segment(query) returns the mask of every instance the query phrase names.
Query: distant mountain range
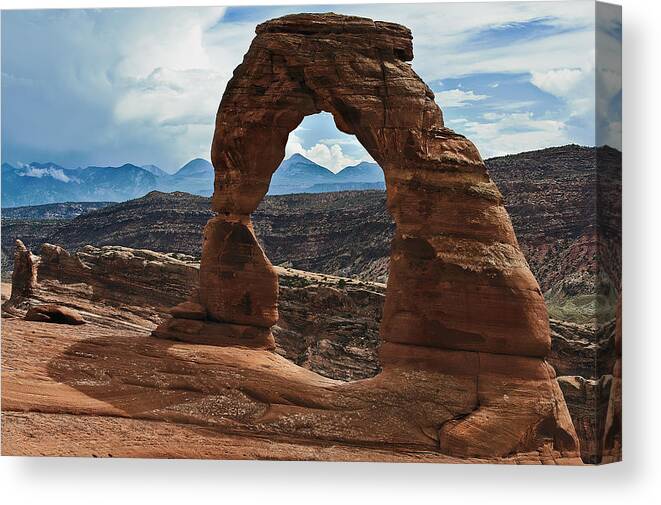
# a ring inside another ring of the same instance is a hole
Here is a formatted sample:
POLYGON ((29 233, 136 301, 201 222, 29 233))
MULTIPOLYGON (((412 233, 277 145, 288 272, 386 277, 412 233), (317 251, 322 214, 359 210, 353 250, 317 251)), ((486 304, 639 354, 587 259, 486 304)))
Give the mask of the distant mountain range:
MULTIPOLYGON (((68 169, 52 163, 32 163, 16 167, 7 163, 2 163, 2 208, 66 202, 121 202, 140 197, 154 190, 166 192, 181 191, 203 196, 210 196, 213 192, 214 168, 208 161, 200 158, 190 161, 172 175, 154 165, 137 166, 129 163, 116 167, 92 167, 68 169)), ((364 162, 345 168, 336 174, 299 154, 295 154, 282 163, 272 178, 269 194, 315 193, 363 189, 385 189, 384 175, 377 164, 364 162)))
MULTIPOLYGON (((596 148, 568 145, 484 160, 488 171, 502 193, 522 250, 546 297, 552 317, 567 321, 583 322, 594 320, 596 309, 607 311, 616 301, 615 293, 601 293, 595 300, 595 286, 609 278, 618 286, 621 260, 619 253, 621 206, 621 152, 607 147, 596 148), (595 217, 594 201, 598 198, 599 208, 595 217)), ((386 193, 382 191, 344 191, 335 193, 270 196, 264 199, 252 216, 256 234, 272 262, 310 271, 382 281, 386 280, 394 226, 386 209, 386 193)), ((87 245, 115 245, 200 255, 202 228, 213 214, 210 199, 179 192, 166 194, 155 191, 135 200, 107 205, 104 201, 85 209, 80 203, 49 205, 26 208, 2 209, 2 269, 10 271, 15 238, 21 238, 30 247, 37 248, 43 241, 60 244, 73 251, 87 245)), ((306 184, 330 185, 335 178, 348 177, 358 169, 331 176, 314 167, 306 184)), ((308 178, 303 157, 292 157, 283 172, 293 177, 308 178)), ((273 177, 277 184, 282 175, 273 177)))

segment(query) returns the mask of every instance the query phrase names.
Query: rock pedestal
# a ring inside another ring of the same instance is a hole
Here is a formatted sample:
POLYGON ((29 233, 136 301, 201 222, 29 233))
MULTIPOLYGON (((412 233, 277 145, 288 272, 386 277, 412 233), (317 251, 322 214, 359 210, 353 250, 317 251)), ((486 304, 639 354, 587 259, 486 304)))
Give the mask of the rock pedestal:
POLYGON ((277 274, 256 239, 249 216, 217 216, 209 221, 205 227, 200 274, 199 288, 189 300, 171 309, 172 318, 161 324, 154 332, 154 336, 195 343, 215 345, 237 345, 258 348, 275 349, 275 341, 270 329, 278 320, 277 300, 278 294, 277 274))
POLYGON ((14 265, 12 273, 12 290, 8 305, 12 305, 18 303, 22 300, 30 297, 37 283, 37 263, 36 259, 27 248, 22 241, 17 239, 15 245, 14 265))
POLYGON ((253 234, 250 216, 267 192, 271 177, 284 157, 287 138, 306 116, 324 111, 332 114, 339 130, 355 135, 385 172, 388 208, 396 223, 385 307, 381 328, 383 373, 409 381, 417 368, 431 366, 446 376, 472 377, 476 384, 475 402, 471 411, 443 424, 440 433, 440 450, 462 456, 482 456, 493 439, 493 453, 536 451, 545 447, 576 455, 578 442, 552 370, 543 359, 550 349, 549 323, 543 296, 520 250, 499 190, 491 180, 476 148, 469 140, 446 127, 433 93, 408 64, 413 57, 411 32, 401 25, 333 14, 300 14, 272 20, 258 26, 251 46, 227 86, 218 111, 211 155, 216 175, 212 209, 217 213, 205 230, 198 302, 206 313, 205 321, 174 317, 195 323, 166 322, 155 334, 165 336, 172 325, 199 326, 208 343, 243 345, 256 334, 257 342, 277 319, 277 277, 253 234))

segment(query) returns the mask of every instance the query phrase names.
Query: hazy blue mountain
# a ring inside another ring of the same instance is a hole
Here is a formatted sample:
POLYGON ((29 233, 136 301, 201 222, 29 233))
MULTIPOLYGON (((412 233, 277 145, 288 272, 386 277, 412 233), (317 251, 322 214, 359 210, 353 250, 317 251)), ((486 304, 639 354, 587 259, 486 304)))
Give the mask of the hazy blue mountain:
POLYGON ((156 165, 150 164, 146 165, 143 165, 140 167, 158 177, 162 177, 170 175, 168 172, 166 172, 156 165))
POLYGON ((181 191, 204 196, 209 196, 213 193, 214 173, 214 169, 210 162, 203 159, 197 158, 192 160, 179 169, 175 174, 163 176, 159 180, 158 189, 166 192, 181 191))
POLYGON ((272 176, 268 194, 272 195, 305 192, 306 189, 316 184, 329 183, 334 182, 336 175, 331 171, 297 153, 282 162, 278 168, 272 176))
MULTIPOLYGON (((190 161, 173 174, 169 174, 154 165, 137 166, 129 163, 118 167, 89 166, 84 168, 68 169, 53 163, 32 163, 28 165, 14 166, 6 163, 2 165, 2 208, 68 202, 120 202, 140 197, 154 190, 166 192, 180 191, 209 197, 213 192, 214 169, 209 161, 198 158, 190 161)), ((364 162, 345 168, 336 174, 299 154, 295 154, 288 159, 283 161, 272 177, 268 194, 312 193, 366 189, 384 189, 383 173, 377 164, 364 162)))
POLYGON ((209 176, 209 174, 213 174, 214 169, 210 162, 204 159, 197 158, 190 161, 180 168, 174 175, 174 177, 183 178, 187 177, 202 176, 209 176))
POLYGON ((139 197, 154 189, 157 185, 158 177, 142 168, 131 164, 125 164, 119 167, 88 167, 76 173, 81 182, 82 198, 78 201, 123 201, 139 197))
POLYGON ((295 180, 302 179, 306 182, 310 182, 315 183, 333 180, 336 176, 333 172, 301 155, 297 153, 282 162, 272 177, 272 182, 286 181, 291 183, 295 180))
POLYGON ((314 193, 353 190, 376 189, 385 189, 385 180, 381 169, 376 163, 362 162, 353 166, 346 167, 336 174, 299 154, 295 154, 283 162, 273 176, 268 194, 272 195, 294 193, 314 193))
POLYGON ((19 167, 15 167, 5 163, 2 167, 2 207, 10 207, 65 202, 110 201, 117 202, 135 198, 143 195, 156 187, 158 177, 135 165, 127 164, 117 167, 89 167, 78 169, 66 169, 52 163, 33 163, 19 167))
POLYGON ((79 186, 73 182, 75 170, 68 170, 51 163, 32 163, 18 168, 3 162, 1 175, 2 193, 2 207, 11 207, 25 205, 33 205, 63 201, 75 201, 79 199, 79 186))
POLYGON ((346 167, 336 174, 336 180, 343 182, 378 183, 385 183, 384 175, 382 170, 378 164, 364 161, 356 165, 346 167))

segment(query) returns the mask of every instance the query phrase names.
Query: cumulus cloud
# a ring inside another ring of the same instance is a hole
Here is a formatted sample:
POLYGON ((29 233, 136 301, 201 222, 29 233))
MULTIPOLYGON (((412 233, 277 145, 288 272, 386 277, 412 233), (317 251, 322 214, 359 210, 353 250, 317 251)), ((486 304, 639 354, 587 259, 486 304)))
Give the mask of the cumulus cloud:
POLYGON ((594 5, 588 2, 572 4, 570 9, 563 2, 498 2, 481 4, 456 2, 419 5, 405 5, 351 6, 352 13, 400 23, 411 28, 414 39, 414 54, 413 67, 424 79, 429 80, 475 73, 500 72, 529 72, 564 67, 579 67, 583 62, 584 54, 579 48, 589 48, 594 46, 594 5), (525 28, 527 24, 539 24, 539 20, 544 20, 547 28, 544 32, 529 36, 525 28), (527 37, 520 40, 514 40, 507 36, 513 26, 527 37), (444 29, 437 29, 440 21, 444 29))
POLYGON ((454 89, 434 93, 436 101, 442 108, 463 107, 472 102, 483 100, 489 98, 487 95, 475 94, 473 90, 465 91, 458 89, 454 89))
POLYGON ((214 121, 214 109, 218 106, 217 87, 224 82, 224 75, 211 69, 198 69, 176 70, 159 67, 155 69, 145 78, 130 80, 122 87, 123 91, 117 100, 114 109, 115 118, 120 122, 145 121, 156 125, 180 125, 197 124, 212 125, 214 121))
POLYGON ((566 101, 574 115, 587 114, 594 115, 595 83, 595 54, 593 49, 582 66, 575 68, 559 68, 531 73, 531 83, 548 93, 566 101))
POLYGON ((563 96, 570 92, 580 82, 583 77, 584 73, 581 69, 562 68, 545 71, 540 71, 532 72, 532 77, 531 82, 539 88, 552 94, 558 96, 563 96))
POLYGON ((334 143, 320 142, 307 149, 303 146, 303 142, 296 129, 290 134, 285 151, 285 158, 288 158, 297 153, 302 155, 320 165, 336 173, 348 166, 355 165, 363 161, 373 161, 366 152, 361 156, 357 157, 353 157, 344 152, 343 147, 339 144, 351 144, 352 140, 336 139, 340 141, 334 143))
POLYGON ((3 95, 13 99, 3 101, 3 125, 11 124, 11 128, 3 127, 3 155, 18 159, 47 159, 71 166, 90 164, 153 163, 173 170, 194 157, 208 158, 213 129, 213 119, 222 93, 234 67, 240 60, 247 43, 220 29, 211 34, 224 12, 224 8, 161 8, 48 11, 12 11, 2 15, 3 79, 3 95), (220 52, 213 45, 219 41, 226 44, 220 52))

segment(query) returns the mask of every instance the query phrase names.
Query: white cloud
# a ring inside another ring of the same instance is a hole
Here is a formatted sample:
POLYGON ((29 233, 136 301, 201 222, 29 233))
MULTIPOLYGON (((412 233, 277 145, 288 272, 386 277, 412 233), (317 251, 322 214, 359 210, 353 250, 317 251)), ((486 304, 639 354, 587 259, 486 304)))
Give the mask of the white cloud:
POLYGON ((64 173, 62 169, 48 168, 38 168, 30 166, 26 166, 24 172, 17 174, 21 176, 40 178, 49 176, 55 179, 59 180, 63 182, 69 182, 71 179, 64 173))
POLYGON ((579 67, 584 60, 584 50, 594 46, 594 31, 589 28, 594 25, 595 8, 592 2, 559 2, 508 2, 476 3, 464 2, 417 5, 380 5, 376 6, 362 5, 351 9, 351 13, 403 24, 412 30, 414 55, 413 67, 425 80, 442 79, 476 73, 503 72, 526 72, 565 67, 579 67), (557 30, 545 37, 502 45, 471 47, 468 42, 472 36, 481 31, 546 18, 557 30), (444 29, 439 30, 440 23, 444 29))
POLYGON ((247 48, 253 33, 249 31, 239 37, 233 29, 213 28, 225 12, 225 8, 171 8, 143 9, 120 9, 43 11, 15 11, 3 17, 3 43, 10 41, 21 50, 3 52, 3 71, 15 77, 3 78, 3 94, 7 89, 13 100, 3 101, 3 118, 11 118, 12 128, 3 128, 3 145, 19 146, 12 156, 19 159, 48 159, 72 166, 90 164, 153 163, 168 169, 175 169, 194 157, 209 157, 215 113, 226 84, 247 48))
POLYGON ((211 69, 197 69, 177 70, 162 68, 154 69, 146 78, 129 81, 123 88, 123 93, 116 102, 114 111, 116 119, 120 122, 133 121, 146 121, 158 126, 197 124, 213 125, 215 112, 219 99, 217 92, 218 86, 225 84, 225 78, 222 74, 211 69))
POLYGON ((441 108, 463 107, 470 104, 472 102, 483 100, 490 97, 486 95, 475 94, 472 90, 466 91, 459 89, 454 89, 434 93, 437 102, 441 108))
MULTIPOLYGON (((133 32, 138 34, 131 50, 123 54, 111 71, 112 77, 119 93, 115 101, 113 113, 119 128, 127 127, 154 137, 154 141, 164 147, 176 162, 175 167, 194 157, 208 158, 218 104, 228 81, 243 52, 236 43, 227 40, 227 35, 236 35, 229 29, 227 34, 221 27, 209 35, 209 31, 223 14, 224 8, 186 10, 184 16, 180 15, 183 11, 177 9, 164 15, 155 29, 138 30, 134 25, 133 32), (225 50, 218 51, 217 43, 225 44, 225 50), (233 51, 230 56, 226 50, 233 51)), ((143 160, 157 164, 159 160, 143 160)))
MULTIPOLYGON (((299 128, 290 133, 289 137, 285 150, 285 158, 288 158, 297 153, 302 155, 320 165, 323 166, 336 173, 348 166, 355 165, 363 161, 368 161, 372 162, 373 160, 366 152, 362 155, 358 157, 351 156, 344 152, 340 142, 330 143, 321 141, 311 147, 306 149, 303 145, 302 140, 298 134, 299 128)), ((354 143, 350 140, 340 139, 345 145, 354 143)))
POLYGON ((531 76, 531 83, 546 92, 566 101, 573 115, 594 115, 595 99, 595 54, 593 49, 588 55, 582 66, 574 68, 557 68, 546 71, 532 71, 531 76))
POLYGON ((325 138, 319 140, 319 143, 329 145, 337 144, 342 145, 361 145, 355 138, 325 138))
POLYGON ((583 77, 584 71, 580 69, 561 68, 563 69, 557 69, 545 71, 538 71, 532 72, 531 82, 540 89, 556 96, 564 96, 577 86, 583 77))
POLYGON ((485 114, 487 122, 466 122, 461 129, 461 133, 467 135, 476 145, 484 158, 566 144, 570 142, 565 124, 561 121, 536 117, 531 113, 506 113, 504 114, 485 114))

